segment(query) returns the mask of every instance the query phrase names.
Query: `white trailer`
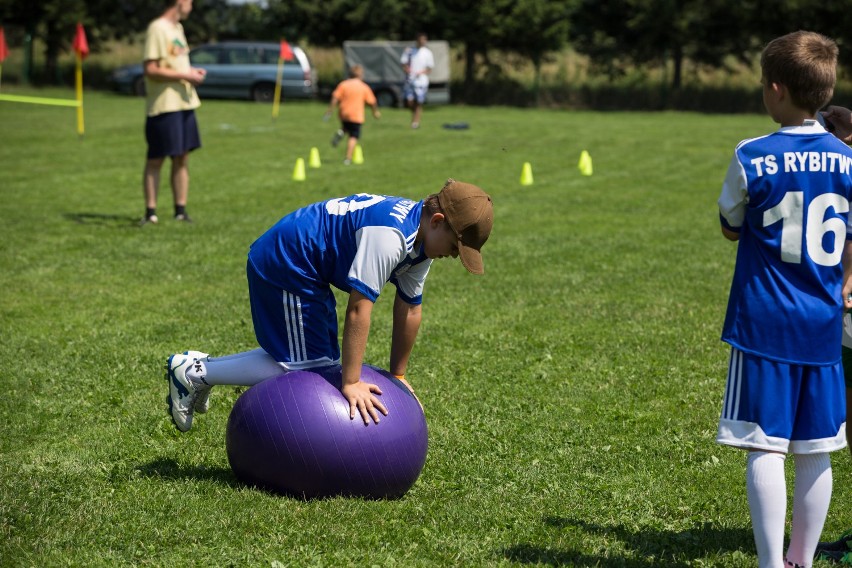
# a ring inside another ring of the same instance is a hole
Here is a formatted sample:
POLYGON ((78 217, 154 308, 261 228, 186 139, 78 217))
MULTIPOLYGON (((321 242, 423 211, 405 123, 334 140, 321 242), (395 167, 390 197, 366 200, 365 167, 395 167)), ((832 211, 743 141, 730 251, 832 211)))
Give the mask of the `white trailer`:
MULTIPOLYGON (((343 43, 345 74, 347 76, 352 65, 360 64, 364 69, 364 80, 374 90, 380 106, 400 106, 403 102, 403 88, 406 78, 401 66, 400 60, 405 49, 414 45, 414 41, 403 42, 397 41, 347 41, 343 43)), ((428 104, 446 104, 450 102, 450 54, 449 45, 446 41, 430 40, 426 45, 433 53, 435 66, 429 74, 430 84, 426 99, 428 104)))

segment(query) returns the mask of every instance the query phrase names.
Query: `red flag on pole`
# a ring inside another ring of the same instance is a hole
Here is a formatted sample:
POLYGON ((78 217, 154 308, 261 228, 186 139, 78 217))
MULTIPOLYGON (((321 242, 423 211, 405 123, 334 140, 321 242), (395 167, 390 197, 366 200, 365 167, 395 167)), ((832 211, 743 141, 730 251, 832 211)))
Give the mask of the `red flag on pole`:
POLYGON ((294 56, 293 52, 289 44, 286 40, 282 39, 280 43, 280 59, 287 60, 293 60, 294 56))
POLYGON ((73 41, 73 50, 79 54, 81 58, 85 58, 89 53, 89 49, 85 32, 81 23, 77 24, 75 39, 73 41))
POLYGON ((7 58, 8 54, 8 50, 7 45, 5 39, 4 31, 2 27, 0 27, 0 65, 7 58))

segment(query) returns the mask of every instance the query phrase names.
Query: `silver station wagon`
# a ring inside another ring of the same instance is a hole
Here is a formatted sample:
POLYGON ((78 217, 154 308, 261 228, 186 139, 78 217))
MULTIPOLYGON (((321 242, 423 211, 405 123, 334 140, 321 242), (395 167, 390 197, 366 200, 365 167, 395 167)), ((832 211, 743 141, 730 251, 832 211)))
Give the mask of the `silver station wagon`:
MULTIPOLYGON (((260 42, 231 41, 201 45, 189 51, 192 66, 206 69, 206 79, 197 89, 200 97, 249 99, 261 102, 269 102, 273 100, 281 44, 274 42, 260 42)), ((316 71, 312 66, 307 54, 297 46, 290 44, 294 57, 284 63, 282 77, 282 99, 310 99, 317 95, 316 71)), ((112 79, 116 91, 143 96, 145 92, 143 69, 140 63, 119 68, 113 72, 112 79)))

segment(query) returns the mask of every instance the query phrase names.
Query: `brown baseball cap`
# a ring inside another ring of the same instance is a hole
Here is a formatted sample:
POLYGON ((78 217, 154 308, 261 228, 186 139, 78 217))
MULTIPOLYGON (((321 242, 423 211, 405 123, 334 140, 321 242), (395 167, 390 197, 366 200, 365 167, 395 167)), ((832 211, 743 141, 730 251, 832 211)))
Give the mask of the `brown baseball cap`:
POLYGON ((488 238, 492 229, 493 221, 493 207, 491 197, 480 188, 471 184, 448 179, 444 186, 438 194, 438 200, 441 208, 450 227, 457 235, 459 254, 462 263, 469 272, 475 274, 484 274, 483 262, 480 250, 488 238))

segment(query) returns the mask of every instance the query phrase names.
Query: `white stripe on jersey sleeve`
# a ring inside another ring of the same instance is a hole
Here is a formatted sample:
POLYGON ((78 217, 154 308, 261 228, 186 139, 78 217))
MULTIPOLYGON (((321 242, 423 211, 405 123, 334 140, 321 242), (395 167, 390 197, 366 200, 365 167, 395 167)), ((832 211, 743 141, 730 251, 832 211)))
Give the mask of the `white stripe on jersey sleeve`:
POLYGON ((433 259, 429 259, 412 266, 403 273, 397 276, 397 284, 400 291, 408 298, 419 299, 423 292, 425 280, 431 265, 433 259))
POLYGON ((391 274, 393 269, 402 261, 406 253, 406 239, 399 230, 384 226, 365 226, 356 232, 357 251, 347 276, 362 283, 378 296, 391 274))
POLYGON ((722 216, 731 227, 740 228, 745 218, 746 206, 748 202, 747 183, 745 172, 735 153, 730 163, 718 202, 719 210, 722 216))

